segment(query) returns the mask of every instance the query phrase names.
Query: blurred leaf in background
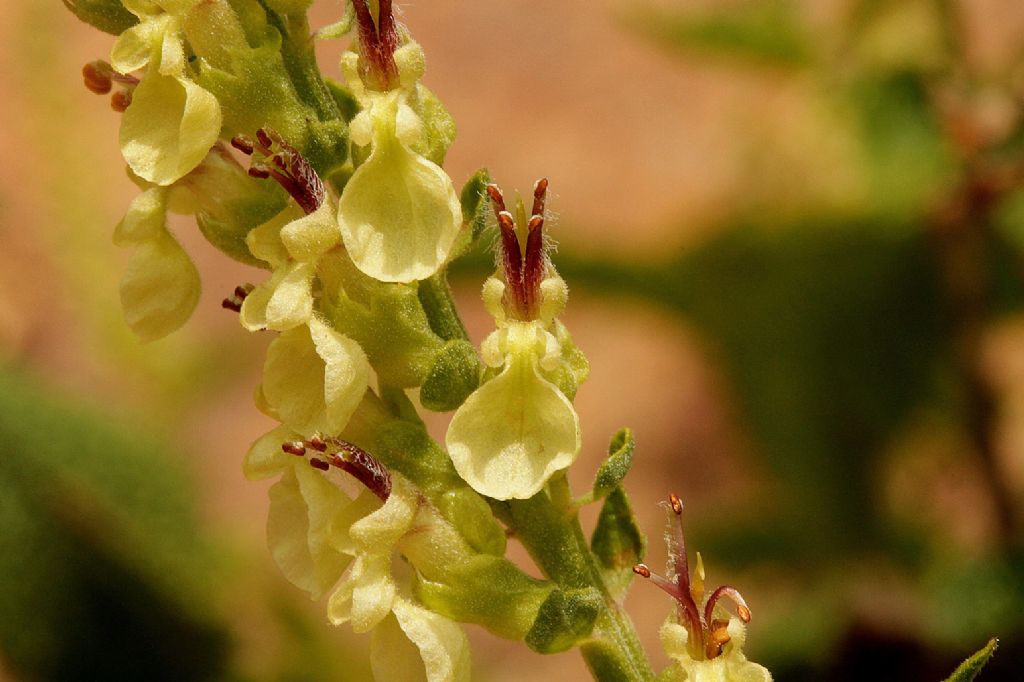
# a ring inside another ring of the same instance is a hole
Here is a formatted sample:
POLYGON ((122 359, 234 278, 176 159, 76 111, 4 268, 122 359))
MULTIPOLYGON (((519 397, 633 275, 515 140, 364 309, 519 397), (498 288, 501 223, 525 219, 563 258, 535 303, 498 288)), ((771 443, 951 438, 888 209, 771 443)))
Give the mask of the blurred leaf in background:
POLYGON ((0 374, 0 515, 0 649, 11 668, 29 679, 56 680, 136 679, 217 679, 225 676, 230 642, 222 615, 216 613, 211 574, 211 549, 202 541, 191 500, 191 486, 181 470, 171 464, 164 444, 140 429, 106 423, 102 415, 47 395, 24 374, 7 367, 0 374))
MULTIPOLYGON (((727 375, 757 470, 770 474, 755 497, 738 512, 714 515, 694 532, 696 544, 717 558, 769 575, 781 603, 759 626, 760 656, 780 679, 940 679, 990 636, 999 635, 1009 659, 1024 649, 1024 534, 1021 492, 1008 483, 995 437, 1000 425, 999 392, 979 368, 986 337, 1004 321, 1020 315, 1024 296, 1024 210, 1020 74, 1024 43, 1002 70, 980 69, 971 60, 962 2, 869 0, 823 5, 777 0, 724 3, 630 3, 623 8, 624 24, 678 55, 689 68, 701 63, 726 77, 730 71, 800 93, 818 119, 778 120, 776 132, 749 124, 765 113, 756 105, 733 121, 738 136, 750 135, 751 163, 740 173, 728 212, 703 243, 647 263, 561 250, 558 266, 570 283, 609 296, 629 296, 656 303, 698 332, 709 356, 727 375), (948 457, 939 469, 972 472, 981 502, 937 509, 936 477, 896 489, 896 498, 914 495, 910 513, 897 513, 886 492, 915 457, 936 457, 929 449, 905 456, 898 445, 918 431, 942 435, 948 457), (844 176, 837 201, 816 201, 833 175, 844 176), (879 654, 902 662, 885 673, 867 665, 879 654), (982 529, 969 544, 953 540, 963 525, 982 529), (819 135, 828 149, 805 143, 819 135)), ((980 679, 1016 679, 1010 665, 996 658, 980 679)))

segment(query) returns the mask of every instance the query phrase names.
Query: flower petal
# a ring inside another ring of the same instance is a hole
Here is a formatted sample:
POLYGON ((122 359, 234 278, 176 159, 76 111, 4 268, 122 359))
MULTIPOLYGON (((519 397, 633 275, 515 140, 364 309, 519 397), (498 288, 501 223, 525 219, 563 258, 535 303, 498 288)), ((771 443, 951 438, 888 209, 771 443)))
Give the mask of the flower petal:
POLYGON ((581 447, 581 438, 578 418, 572 404, 555 386, 541 377, 536 369, 536 350, 511 341, 508 362, 502 373, 476 390, 454 414, 446 436, 448 450, 457 471, 478 493, 497 499, 525 499, 537 493, 553 473, 570 465, 581 447))
POLYGON ((259 480, 268 478, 279 474, 294 462, 294 456, 285 453, 281 447, 283 443, 294 440, 300 437, 294 431, 282 425, 263 435, 253 443, 247 453, 243 462, 243 470, 245 477, 249 480, 259 480))
POLYGON ((389 551, 408 530, 412 523, 417 509, 417 498, 409 483, 396 473, 392 475, 392 490, 386 502, 378 509, 352 525, 349 532, 352 538, 366 551, 389 551))
POLYGON ((161 338, 182 326, 190 317, 198 302, 201 287, 199 275, 192 261, 172 235, 165 229, 155 237, 140 244, 130 258, 120 284, 120 296, 125 319, 130 328, 143 340, 148 341, 161 338))
POLYGON ((356 558, 349 573, 330 597, 328 605, 328 619, 336 625, 351 621, 353 631, 359 633, 368 632, 378 625, 388 614, 394 601, 396 590, 390 571, 391 551, 380 554, 361 553, 356 558))
POLYGON ((250 331, 269 329, 277 331, 284 331, 305 323, 311 318, 313 309, 312 286, 315 269, 312 264, 299 262, 279 267, 269 280, 256 287, 243 301, 239 319, 244 327, 250 331))
POLYGON ((328 541, 333 518, 349 501, 342 491, 303 462, 287 469, 279 482, 270 488, 270 505, 267 527, 268 542, 274 559, 287 579, 298 587, 309 592, 314 600, 319 599, 341 576, 350 560, 348 556, 337 552, 328 541))
POLYGON ((340 242, 340 235, 334 215, 334 208, 332 202, 325 200, 316 211, 290 222, 281 229, 280 238, 290 257, 299 261, 310 262, 340 242))
POLYGON ((150 187, 139 194, 132 200, 124 217, 114 230, 113 241, 115 245, 120 246, 143 243, 156 238, 166 230, 166 219, 168 192, 167 188, 157 187, 150 187))
POLYGON ((375 679, 400 682, 425 680, 429 682, 457 682, 470 680, 470 658, 468 641, 464 632, 459 625, 404 598, 398 596, 393 605, 394 616, 386 619, 375 629, 371 647, 371 663, 375 679))
POLYGON ((158 18, 148 18, 123 31, 116 39, 111 49, 110 58, 112 67, 123 75, 143 68, 150 60, 155 46, 159 44, 167 27, 170 17, 160 17, 158 18))
POLYGON ((200 163, 218 138, 222 121, 220 108, 216 98, 210 93, 187 79, 148 72, 134 91, 131 103, 123 115, 120 133, 121 152, 132 170, 139 176, 158 185, 168 185, 182 177, 200 163))
POLYGON ((270 344, 264 369, 263 394, 272 409, 276 411, 284 423, 297 432, 307 436, 317 433, 337 434, 342 430, 362 398, 369 381, 369 366, 365 355, 357 343, 314 318, 308 324, 286 331, 270 344))
POLYGON ((444 264, 461 226, 461 206, 452 181, 440 167, 410 150, 395 137, 394 106, 390 113, 374 114, 374 147, 370 156, 356 171, 346 186, 339 203, 338 222, 345 245, 353 261, 361 271, 378 280, 389 282, 409 282, 428 278, 444 264), (391 116, 390 122, 381 121, 384 116, 391 116))

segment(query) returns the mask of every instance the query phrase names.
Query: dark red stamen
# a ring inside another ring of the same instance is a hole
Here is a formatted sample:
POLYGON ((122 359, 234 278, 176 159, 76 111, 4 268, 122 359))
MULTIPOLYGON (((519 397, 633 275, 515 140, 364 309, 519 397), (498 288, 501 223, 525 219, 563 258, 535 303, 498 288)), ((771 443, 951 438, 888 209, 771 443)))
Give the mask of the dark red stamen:
POLYGON ((309 462, 312 467, 319 470, 324 471, 328 471, 330 467, 329 463, 323 460, 316 458, 310 458, 309 462))
POLYGON ((254 151, 254 142, 246 136, 241 134, 234 136, 231 140, 231 145, 247 156, 251 156, 254 151))
POLYGON ((223 308, 231 310, 235 312, 240 312, 244 301, 255 287, 252 284, 238 285, 234 290, 232 296, 224 299, 221 304, 223 308))
POLYGON ((728 598, 735 604, 738 617, 745 623, 750 621, 751 613, 744 599, 735 588, 724 586, 717 588, 704 603, 703 611, 698 608, 697 601, 702 599, 703 588, 691 586, 688 563, 681 521, 683 505, 677 495, 671 493, 666 507, 671 512, 669 526, 666 536, 669 553, 669 578, 653 573, 645 564, 638 564, 632 569, 635 573, 649 579, 658 587, 673 597, 677 602, 679 622, 688 630, 690 654, 696 659, 704 658, 711 659, 721 654, 724 646, 729 641, 728 620, 714 619, 715 609, 721 598, 728 598))
POLYGON ((267 128, 261 128, 256 131, 255 140, 243 135, 237 135, 231 139, 231 145, 246 155, 253 157, 248 173, 251 177, 263 179, 272 178, 282 186, 295 200, 307 215, 316 211, 322 204, 327 193, 322 181, 308 160, 295 148, 274 131, 267 128))
POLYGON ((507 289, 506 298, 510 314, 518 319, 529 320, 536 319, 539 313, 540 297, 540 285, 546 273, 547 260, 543 234, 545 201, 548 181, 542 177, 535 185, 532 209, 533 213, 525 229, 525 254, 512 215, 506 209, 502 192, 495 184, 489 184, 486 189, 498 222, 501 239, 501 264, 504 271, 507 289))
POLYGON ((345 471, 357 479, 381 500, 386 501, 390 495, 392 487, 391 477, 386 468, 375 458, 360 448, 350 443, 343 441, 339 441, 340 449, 337 455, 337 461, 332 460, 332 464, 345 471))
POLYGON ((547 189, 549 184, 547 178, 541 178, 535 183, 534 192, 534 198, 531 215, 543 217, 545 208, 545 202, 547 189))
MULTIPOLYGON (((306 446, 323 453, 327 464, 344 471, 358 480, 370 491, 383 501, 387 501, 392 489, 391 473, 375 458, 364 450, 349 442, 329 435, 325 437, 315 436, 303 442, 306 446)), ((322 461, 314 457, 316 461, 322 461)))
POLYGON ((378 5, 378 20, 375 22, 366 0, 353 0, 360 43, 360 53, 365 63, 364 79, 369 87, 376 90, 385 91, 393 89, 398 81, 398 70, 394 58, 394 53, 398 46, 398 33, 391 0, 379 0, 378 5))

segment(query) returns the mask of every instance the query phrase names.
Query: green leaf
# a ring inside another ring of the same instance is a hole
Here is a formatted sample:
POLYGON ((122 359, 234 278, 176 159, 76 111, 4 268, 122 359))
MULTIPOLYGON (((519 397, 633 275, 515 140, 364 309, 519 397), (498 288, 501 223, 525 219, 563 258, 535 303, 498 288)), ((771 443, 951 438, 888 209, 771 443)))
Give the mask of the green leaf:
POLYGON ((460 195, 460 199, 464 224, 471 226, 472 238, 475 240, 485 228, 488 204, 486 197, 486 185, 492 181, 487 168, 481 168, 475 172, 462 188, 460 195))
POLYGON ((998 639, 992 638, 985 646, 962 663, 945 682, 972 682, 978 675, 991 658, 998 646, 998 639))
POLYGON ((368 290, 368 300, 357 302, 343 293, 336 299, 327 303, 327 315, 337 323, 338 329, 353 338, 362 346, 382 383, 405 388, 421 385, 434 364, 437 353, 444 347, 442 341, 434 334, 418 297, 416 285, 374 283, 368 290))
MULTIPOLYGON (((513 564, 503 558, 487 555, 478 555, 454 568, 447 575, 448 581, 444 583, 420 579, 415 586, 416 597, 427 607, 440 614, 457 621, 483 625, 495 634, 511 639, 519 639, 533 632, 543 612, 542 605, 547 606, 551 595, 556 593, 548 582, 529 577, 513 564)), ((548 618, 554 618, 554 614, 548 613, 548 618)))
POLYGON ((340 83, 330 78, 326 78, 325 83, 339 110, 343 118, 346 122, 350 122, 361 109, 359 103, 349 89, 340 83))
POLYGON ((463 221, 461 230, 451 251, 449 263, 470 251, 478 242, 478 238, 486 228, 489 202, 486 193, 486 186, 491 180, 489 173, 486 168, 481 168, 472 175, 462 188, 460 195, 460 202, 463 221))
POLYGON ((221 568, 203 536, 190 498, 194 489, 166 444, 146 429, 120 422, 86 405, 69 401, 63 388, 47 389, 26 376, 7 368, 0 370, 0 441, 6 444, 0 462, 0 644, 5 666, 16 679, 65 680, 149 679, 154 680, 223 679, 229 654, 226 626, 217 616, 215 577, 221 568))
POLYGON ((114 35, 119 34, 137 23, 138 19, 125 8, 120 0, 63 0, 65 6, 81 20, 104 32, 114 35))
POLYGON ((637 679, 637 672, 635 668, 620 649, 604 639, 594 639, 581 645, 581 649, 595 682, 616 682, 637 679))
POLYGON ((446 270, 443 269, 429 278, 419 282, 417 293, 421 304, 433 332, 446 341, 459 339, 469 340, 468 334, 458 314, 447 279, 446 270))
POLYGON ((620 430, 613 436, 608 449, 608 457, 598 470, 593 487, 594 500, 602 499, 620 484, 630 469, 635 443, 632 431, 628 427, 620 430))
POLYGON ((526 644, 539 653, 555 653, 569 649, 592 632, 594 624, 604 605, 603 598, 594 587, 575 590, 554 590, 540 608, 536 620, 525 638, 526 644))
POLYGON ((602 507, 591 541, 591 548, 601 567, 606 584, 613 595, 617 597, 624 595, 630 584, 634 575, 632 569, 634 565, 642 560, 645 550, 646 540, 639 527, 625 491, 621 485, 616 485, 608 495, 602 507))
POLYGON ((472 344, 462 339, 447 342, 438 353, 420 391, 420 402, 427 409, 437 412, 445 412, 457 409, 478 386, 481 370, 480 361, 472 344))

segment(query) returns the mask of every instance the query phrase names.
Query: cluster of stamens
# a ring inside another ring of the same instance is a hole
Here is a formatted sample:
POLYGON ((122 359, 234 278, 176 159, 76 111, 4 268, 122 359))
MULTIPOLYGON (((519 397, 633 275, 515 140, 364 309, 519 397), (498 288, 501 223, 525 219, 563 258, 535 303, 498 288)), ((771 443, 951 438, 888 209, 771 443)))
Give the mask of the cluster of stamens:
POLYGON ((315 212, 321 205, 325 197, 325 188, 322 181, 307 159, 275 131, 268 128, 261 128, 256 131, 255 140, 243 135, 238 135, 231 139, 232 146, 253 159, 247 174, 257 178, 272 178, 284 188, 307 214, 315 212))
POLYGON ((745 623, 750 622, 751 614, 745 601, 736 589, 728 586, 721 586, 714 590, 708 598, 704 601, 704 570, 701 556, 697 553, 697 568, 695 578, 691 581, 681 519, 683 508, 682 501, 674 494, 670 494, 667 506, 669 510, 669 524, 666 536, 669 551, 668 568, 669 578, 660 576, 641 563, 634 566, 633 571, 640 576, 650 579, 654 584, 674 598, 678 605, 678 620, 686 629, 689 635, 688 644, 691 656, 696 660, 713 659, 720 655, 724 647, 730 640, 728 632, 728 619, 714 618, 715 608, 721 598, 726 597, 734 603, 738 617, 745 623), (703 602, 703 610, 697 606, 703 602))
POLYGON ((243 284, 235 287, 232 296, 222 300, 222 308, 236 312, 240 312, 244 301, 254 288, 253 284, 243 284))
POLYGON ((393 11, 392 0, 378 0, 378 17, 375 23, 367 0, 353 0, 352 4, 355 12, 360 44, 360 52, 365 61, 363 77, 372 88, 379 91, 387 91, 392 89, 398 81, 398 69, 393 55, 398 46, 399 37, 393 11))
POLYGON ((120 87, 111 94, 110 104, 112 109, 120 113, 124 112, 130 104, 132 99, 132 93, 140 81, 135 76, 118 73, 107 61, 97 60, 84 65, 82 69, 83 81, 87 89, 96 94, 103 95, 110 94, 116 82, 120 87))
MULTIPOLYGON (((499 226, 501 245, 501 258, 506 284, 506 308, 513 317, 523 320, 537 319, 540 301, 540 285, 544 277, 547 263, 543 232, 545 203, 548 181, 545 177, 535 182, 531 215, 521 230, 526 233, 524 253, 512 214, 506 209, 503 193, 497 185, 489 184, 486 189, 499 226)), ((520 213, 525 214, 521 205, 520 213)))
POLYGON ((390 473, 376 458, 352 443, 333 437, 314 436, 308 439, 285 442, 281 447, 284 452, 299 457, 305 457, 308 451, 313 451, 308 460, 313 468, 327 472, 332 466, 349 474, 359 481, 382 501, 386 501, 391 494, 392 484, 390 473))

